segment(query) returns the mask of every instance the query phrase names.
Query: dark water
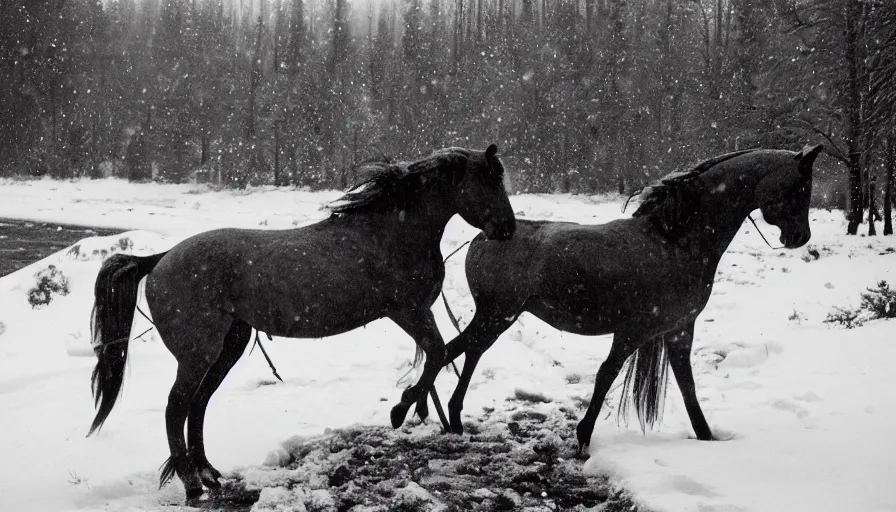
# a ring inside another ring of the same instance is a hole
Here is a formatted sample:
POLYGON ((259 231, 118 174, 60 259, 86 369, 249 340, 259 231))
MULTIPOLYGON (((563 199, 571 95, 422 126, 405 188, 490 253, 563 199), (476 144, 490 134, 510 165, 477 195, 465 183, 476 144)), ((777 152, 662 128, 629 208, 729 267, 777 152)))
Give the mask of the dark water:
POLYGON ((123 232, 123 229, 113 229, 19 220, 0 218, 0 276, 4 276, 46 257, 82 239, 92 236, 104 236, 123 232))

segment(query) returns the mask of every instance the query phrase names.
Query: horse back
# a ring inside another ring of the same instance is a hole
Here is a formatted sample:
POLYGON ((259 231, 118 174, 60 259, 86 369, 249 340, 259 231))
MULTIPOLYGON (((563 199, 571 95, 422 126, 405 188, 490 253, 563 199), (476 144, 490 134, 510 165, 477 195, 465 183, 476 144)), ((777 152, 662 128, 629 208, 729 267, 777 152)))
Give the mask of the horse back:
POLYGON ((473 241, 467 260, 467 272, 471 290, 478 302, 513 302, 560 329, 585 334, 612 332, 620 320, 646 314, 649 320, 665 323, 660 317, 678 317, 690 315, 692 310, 701 310, 711 290, 711 277, 707 288, 697 257, 664 239, 645 218, 629 218, 598 225, 542 221, 518 221, 517 232, 512 240, 498 243, 478 239, 473 241))
POLYGON ((150 276, 147 287, 150 304, 158 310, 182 310, 188 306, 196 315, 207 309, 223 310, 266 332, 291 337, 318 337, 327 336, 358 327, 411 303, 427 307, 434 303, 445 271, 436 245, 432 251, 412 243, 394 244, 395 233, 365 228, 356 223, 326 221, 292 230, 266 230, 222 229, 205 232, 185 240, 173 248, 150 276))
POLYGON ((477 300, 493 300, 499 298, 519 298, 523 301, 529 295, 537 293, 540 281, 545 274, 545 267, 549 259, 550 232, 563 223, 522 219, 517 219, 517 227, 514 236, 509 240, 499 241, 489 240, 481 233, 471 243, 466 260, 465 268, 471 292, 477 300))

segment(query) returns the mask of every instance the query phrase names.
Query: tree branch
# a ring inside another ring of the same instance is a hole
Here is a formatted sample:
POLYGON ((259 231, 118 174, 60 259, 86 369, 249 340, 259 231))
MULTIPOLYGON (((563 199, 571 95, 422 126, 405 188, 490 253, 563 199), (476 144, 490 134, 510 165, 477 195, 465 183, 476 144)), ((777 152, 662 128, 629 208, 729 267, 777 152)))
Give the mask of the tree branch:
POLYGON ((818 128, 812 123, 806 120, 798 118, 792 118, 791 120, 805 124, 807 128, 811 129, 814 132, 824 137, 832 146, 836 151, 836 153, 829 151, 828 152, 831 156, 839 160, 844 163, 848 164, 849 160, 847 156, 826 132, 818 128))

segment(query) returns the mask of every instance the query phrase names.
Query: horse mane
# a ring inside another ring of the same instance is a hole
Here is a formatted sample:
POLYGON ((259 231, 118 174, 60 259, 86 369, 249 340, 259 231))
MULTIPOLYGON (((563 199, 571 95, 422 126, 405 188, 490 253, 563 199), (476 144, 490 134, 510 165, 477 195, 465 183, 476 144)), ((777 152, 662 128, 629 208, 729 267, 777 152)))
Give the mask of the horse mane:
MULTIPOLYGON (((395 162, 383 155, 372 158, 358 165, 357 172, 363 177, 348 189, 344 195, 325 206, 334 215, 361 214, 367 213, 404 210, 418 195, 428 176, 440 173, 445 170, 453 171, 463 168, 462 164, 470 157, 470 150, 453 147, 436 151, 429 157, 413 162, 395 162)), ((453 183, 457 181, 456 172, 451 177, 453 183)))
POLYGON ((641 195, 642 200, 637 210, 633 213, 633 217, 648 217, 664 236, 675 240, 683 235, 699 208, 703 183, 697 177, 719 164, 732 158, 755 151, 757 149, 748 149, 720 155, 706 160, 687 171, 674 171, 635 193, 641 195))

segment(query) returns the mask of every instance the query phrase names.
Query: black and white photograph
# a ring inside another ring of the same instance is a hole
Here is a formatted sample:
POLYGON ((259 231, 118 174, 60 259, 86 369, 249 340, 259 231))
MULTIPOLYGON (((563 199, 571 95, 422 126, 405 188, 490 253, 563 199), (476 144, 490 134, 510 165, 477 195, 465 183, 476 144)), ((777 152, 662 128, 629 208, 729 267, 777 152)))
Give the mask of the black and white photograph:
POLYGON ((896 181, 896 0, 0 0, 0 512, 896 512, 896 399, 896 239, 893 228, 896 181))

